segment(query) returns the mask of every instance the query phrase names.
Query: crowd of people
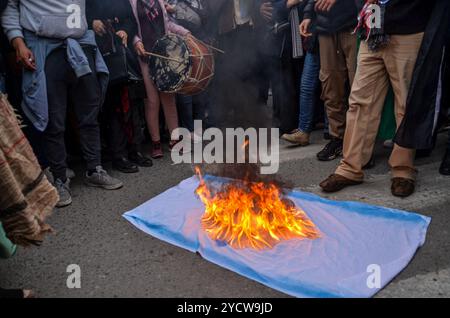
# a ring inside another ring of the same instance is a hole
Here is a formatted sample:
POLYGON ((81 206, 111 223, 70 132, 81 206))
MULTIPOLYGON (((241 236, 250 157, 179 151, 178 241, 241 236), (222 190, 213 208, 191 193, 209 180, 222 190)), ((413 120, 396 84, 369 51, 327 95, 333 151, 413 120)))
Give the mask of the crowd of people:
MULTIPOLYGON (((102 166, 107 159, 112 160, 112 168, 123 173, 138 173, 141 167, 150 167, 182 140, 171 139, 172 133, 178 126, 190 129, 193 143, 200 139, 201 131, 195 131, 194 120, 202 120, 205 127, 254 126, 265 125, 267 105, 271 105, 270 125, 279 128, 285 141, 304 148, 310 144, 312 130, 323 129, 323 138, 329 141, 317 155, 319 161, 329 161, 343 157, 335 173, 319 184, 325 192, 334 192, 363 182, 365 168, 373 166, 373 148, 378 137, 393 149, 389 162, 392 169, 392 195, 406 197, 414 193, 417 171, 413 162, 418 155, 429 155, 434 148, 438 132, 447 124, 449 101, 450 33, 449 5, 446 0, 117 0, 1 0, 1 81, 2 103, 12 105, 22 118, 23 130, 37 158, 29 159, 38 164, 56 189, 59 199, 55 206, 64 207, 72 203, 70 183, 75 174, 68 166, 68 157, 80 150, 86 164, 85 185, 110 190, 120 189, 124 184, 109 174, 102 166), (190 96, 160 91, 152 78, 148 63, 149 55, 158 39, 170 33, 199 39, 225 52, 216 54, 216 73, 212 85, 201 94, 190 96), (127 74, 123 74, 120 62, 125 56, 128 66, 127 74), (146 153, 142 145, 151 142, 151 153, 146 153), (71 15, 77 14, 73 20, 77 27, 70 26, 71 15), (67 9, 79 4, 80 12, 67 9)), ((26 205, 11 201, 0 200, 0 221, 5 221, 6 210, 23 212, 26 205)), ((440 169, 441 174, 450 175, 450 136, 449 145, 440 169)), ((0 166, 5 165, 14 143, 0 144, 6 160, 0 159, 0 166)), ((22 179, 24 189, 35 188, 42 178, 40 173, 35 180, 22 179)), ((43 188, 52 195, 44 183, 43 188)))

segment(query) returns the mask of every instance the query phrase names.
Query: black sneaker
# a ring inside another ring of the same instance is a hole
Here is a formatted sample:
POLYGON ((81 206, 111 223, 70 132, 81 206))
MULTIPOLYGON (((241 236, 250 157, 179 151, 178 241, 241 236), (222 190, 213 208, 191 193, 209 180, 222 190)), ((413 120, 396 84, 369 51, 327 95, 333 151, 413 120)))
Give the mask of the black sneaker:
POLYGON ((318 160, 323 161, 329 161, 333 160, 342 155, 343 149, 343 139, 333 138, 324 148, 324 149, 317 154, 317 156, 318 160))
POLYGON ((439 170, 440 174, 448 176, 450 176, 450 151, 447 151, 442 162, 439 170))
POLYGON ((139 169, 137 165, 132 162, 127 158, 123 156, 119 158, 115 158, 112 163, 113 168, 123 173, 138 173, 139 169))
POLYGON ((137 165, 141 167, 152 167, 153 165, 153 163, 151 159, 147 157, 142 153, 138 151, 133 151, 135 152, 130 152, 129 156, 129 160, 137 165))

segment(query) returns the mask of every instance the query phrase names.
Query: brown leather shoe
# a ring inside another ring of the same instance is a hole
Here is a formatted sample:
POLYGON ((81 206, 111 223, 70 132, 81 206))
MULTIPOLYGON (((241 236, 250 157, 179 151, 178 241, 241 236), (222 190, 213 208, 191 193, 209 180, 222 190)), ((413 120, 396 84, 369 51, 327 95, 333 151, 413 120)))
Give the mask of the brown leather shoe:
POLYGON ((356 181, 348 179, 342 176, 337 174, 334 174, 330 176, 320 184, 320 186, 324 192, 331 193, 339 191, 349 186, 358 185, 362 183, 362 181, 356 181))
POLYGON ((291 143, 292 144, 300 146, 308 146, 310 143, 310 134, 303 132, 299 130, 296 130, 292 132, 291 133, 282 135, 281 138, 291 143))
POLYGON ((405 198, 413 194, 415 190, 415 181, 411 179, 397 177, 392 179, 392 184, 391 191, 394 196, 398 197, 405 198))

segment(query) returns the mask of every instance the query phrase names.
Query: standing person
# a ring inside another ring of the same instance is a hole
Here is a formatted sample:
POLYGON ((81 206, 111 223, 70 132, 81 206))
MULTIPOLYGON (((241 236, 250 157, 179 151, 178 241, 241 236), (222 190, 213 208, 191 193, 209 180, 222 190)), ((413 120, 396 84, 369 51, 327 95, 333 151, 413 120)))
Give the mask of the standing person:
MULTIPOLYGON (((48 181, 40 167, 31 147, 21 129, 14 110, 4 94, 0 92, 0 202, 0 258, 8 258, 14 255, 17 245, 26 246, 40 245, 45 235, 52 231, 51 227, 46 223, 46 219, 50 214, 58 201, 58 192, 48 181)), ((32 292, 28 290, 5 290, 0 288, 0 298, 32 298, 32 292)))
MULTIPOLYGON (((288 134, 282 135, 282 139, 299 146, 306 146, 310 144, 310 135, 313 129, 315 111, 318 107, 317 102, 317 96, 320 83, 319 77, 320 71, 320 60, 318 40, 317 34, 313 25, 310 25, 308 33, 301 35, 305 37, 304 41, 306 54, 304 64, 303 71, 301 74, 299 106, 300 106, 299 119, 299 124, 297 129, 288 134)), ((304 7, 308 1, 306 0, 289 0, 287 5, 299 5, 300 16, 303 16, 304 7)))
MULTIPOLYGON (((139 124, 136 124, 132 121, 138 118, 132 114, 138 112, 137 105, 133 104, 129 97, 129 89, 133 84, 126 82, 110 83, 106 95, 106 99, 102 111, 103 126, 105 127, 105 135, 109 137, 109 144, 112 154, 112 160, 113 168, 124 173, 135 173, 139 171, 138 166, 148 167, 152 166, 152 162, 150 158, 146 158, 139 150, 139 145, 130 146, 128 133, 133 135, 140 134, 139 124), (132 129, 127 128, 132 125, 132 129), (127 149, 129 145, 131 149, 127 149)), ((130 4, 128 0, 87 0, 86 13, 89 27, 95 31, 96 35, 96 40, 103 55, 113 54, 121 44, 127 48, 132 45, 132 41, 135 37, 137 33, 137 24, 130 4)), ((109 70, 114 73, 114 68, 109 70)))
MULTIPOLYGON (((257 31, 261 33, 261 41, 259 41, 259 45, 266 62, 264 66, 267 70, 272 90, 274 116, 274 122, 273 126, 279 127, 282 134, 290 132, 298 126, 298 112, 299 86, 299 75, 303 61, 303 47, 300 45, 299 51, 294 56, 293 45, 296 39, 293 39, 293 31, 291 25, 291 7, 287 7, 288 0, 259 0, 261 17, 265 22, 257 31)), ((302 41, 298 32, 298 25, 295 30, 299 36, 298 41, 302 41)))
POLYGON ((213 29, 217 29, 217 46, 226 54, 218 54, 216 61, 216 73, 212 89, 211 114, 212 124, 219 127, 254 127, 267 126, 266 115, 263 110, 266 102, 261 95, 262 80, 260 75, 261 69, 268 67, 261 64, 258 48, 258 35, 255 28, 260 24, 259 9, 256 0, 209 0, 210 20, 215 22, 213 29))
MULTIPOLYGON (((25 237, 28 236, 27 240, 37 240, 41 232, 45 232, 44 227, 39 226, 36 217, 36 223, 29 221, 30 211, 35 213, 42 212, 47 213, 53 208, 57 201, 57 192, 42 175, 42 180, 40 180, 42 172, 29 144, 24 137, 11 105, 5 96, 4 59, 2 46, 0 53, 0 132, 0 180, 0 190, 2 194, 0 198, 0 259, 8 259, 15 254, 17 246, 11 242, 3 228, 2 221, 6 220, 8 231, 12 238, 25 243, 25 237), (35 180, 39 181, 32 188, 33 195, 28 194, 26 199, 21 190, 30 186, 35 180), (42 202, 46 201, 46 203, 38 207, 36 205, 36 192, 43 198, 42 202), (36 208, 43 208, 40 212, 23 206, 28 199, 27 203, 36 208), (23 208, 16 212, 12 208, 19 205, 23 208), (22 238, 16 234, 22 233, 22 238)), ((0 287, 0 299, 9 298, 33 298, 34 294, 32 290, 7 290, 0 287)), ((0 15, 6 7, 8 0, 0 0, 0 15)))
POLYGON ((67 8, 74 5, 73 1, 65 0, 10 0, 2 16, 2 25, 24 68, 22 89, 24 98, 22 107, 26 115, 37 129, 44 132, 45 155, 49 163, 60 198, 59 207, 70 205, 72 201, 67 173, 66 152, 64 137, 68 99, 73 103, 77 119, 82 149, 87 168, 85 183, 89 186, 112 190, 121 188, 124 184, 119 180, 113 178, 103 169, 101 161, 101 148, 99 126, 97 118, 108 80, 108 71, 101 55, 97 49, 94 32, 88 31, 85 13, 85 1, 78 1, 81 25, 74 26, 69 23, 71 15, 67 8), (36 15, 41 17, 39 22, 35 19, 36 15))
POLYGON ((352 33, 357 23, 358 12, 355 0, 309 0, 304 12, 304 19, 301 25, 301 31, 304 36, 310 35, 311 24, 315 22, 319 40, 320 52, 320 78, 322 85, 322 98, 324 102, 329 122, 329 132, 332 139, 317 156, 318 160, 325 161, 333 160, 342 154, 343 141, 346 125, 346 116, 349 92, 352 85, 356 70, 357 54, 357 37, 352 33))
MULTIPOLYGON (((391 82, 395 97, 395 109, 397 126, 400 126, 405 115, 408 111, 406 105, 415 66, 424 35, 435 1, 427 2, 420 0, 391 0, 381 6, 382 13, 381 29, 371 30, 369 40, 361 43, 358 62, 358 67, 350 97, 350 106, 347 116, 347 126, 344 142, 344 157, 335 173, 320 184, 321 188, 326 192, 336 192, 348 186, 362 184, 364 176, 362 168, 369 159, 373 149, 384 103, 391 82)), ((406 197, 414 193, 416 172, 414 165, 415 150, 402 147, 395 144, 389 161, 392 172, 392 195, 400 197, 406 197)))
MULTIPOLYGON (((147 93, 146 108, 146 118, 152 141, 152 157, 156 159, 163 157, 159 124, 159 120, 160 104, 162 104, 166 122, 168 126, 170 134, 178 127, 178 116, 176 106, 175 94, 160 92, 151 78, 146 53, 151 51, 156 41, 169 32, 184 36, 190 35, 190 32, 184 28, 176 24, 169 19, 163 0, 130 0, 134 15, 138 23, 138 32, 133 41, 134 47, 140 58, 139 61, 147 93)), ((174 147, 178 140, 171 140, 169 144, 170 150, 174 147)))
MULTIPOLYGON (((168 0, 166 8, 171 17, 175 22, 188 30, 198 39, 209 44, 211 40, 206 28, 208 21, 208 10, 204 0, 168 0)), ((181 95, 177 95, 177 100, 178 112, 181 126, 187 129, 191 132, 191 139, 195 142, 199 142, 203 133, 202 130, 195 131, 194 120, 201 120, 205 126, 208 126, 207 114, 210 100, 210 90, 209 87, 204 91, 194 96, 181 95)))

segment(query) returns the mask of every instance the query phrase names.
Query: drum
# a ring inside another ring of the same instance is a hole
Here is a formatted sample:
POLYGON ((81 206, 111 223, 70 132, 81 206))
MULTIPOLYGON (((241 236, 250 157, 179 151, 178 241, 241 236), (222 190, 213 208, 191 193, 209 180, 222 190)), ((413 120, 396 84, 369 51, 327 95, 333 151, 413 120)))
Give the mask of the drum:
POLYGON ((150 53, 149 65, 151 77, 160 91, 170 93, 177 93, 185 95, 195 95, 205 90, 210 83, 214 75, 215 64, 214 60, 214 56, 210 48, 202 42, 192 37, 185 38, 173 34, 169 34, 158 40, 150 53))

